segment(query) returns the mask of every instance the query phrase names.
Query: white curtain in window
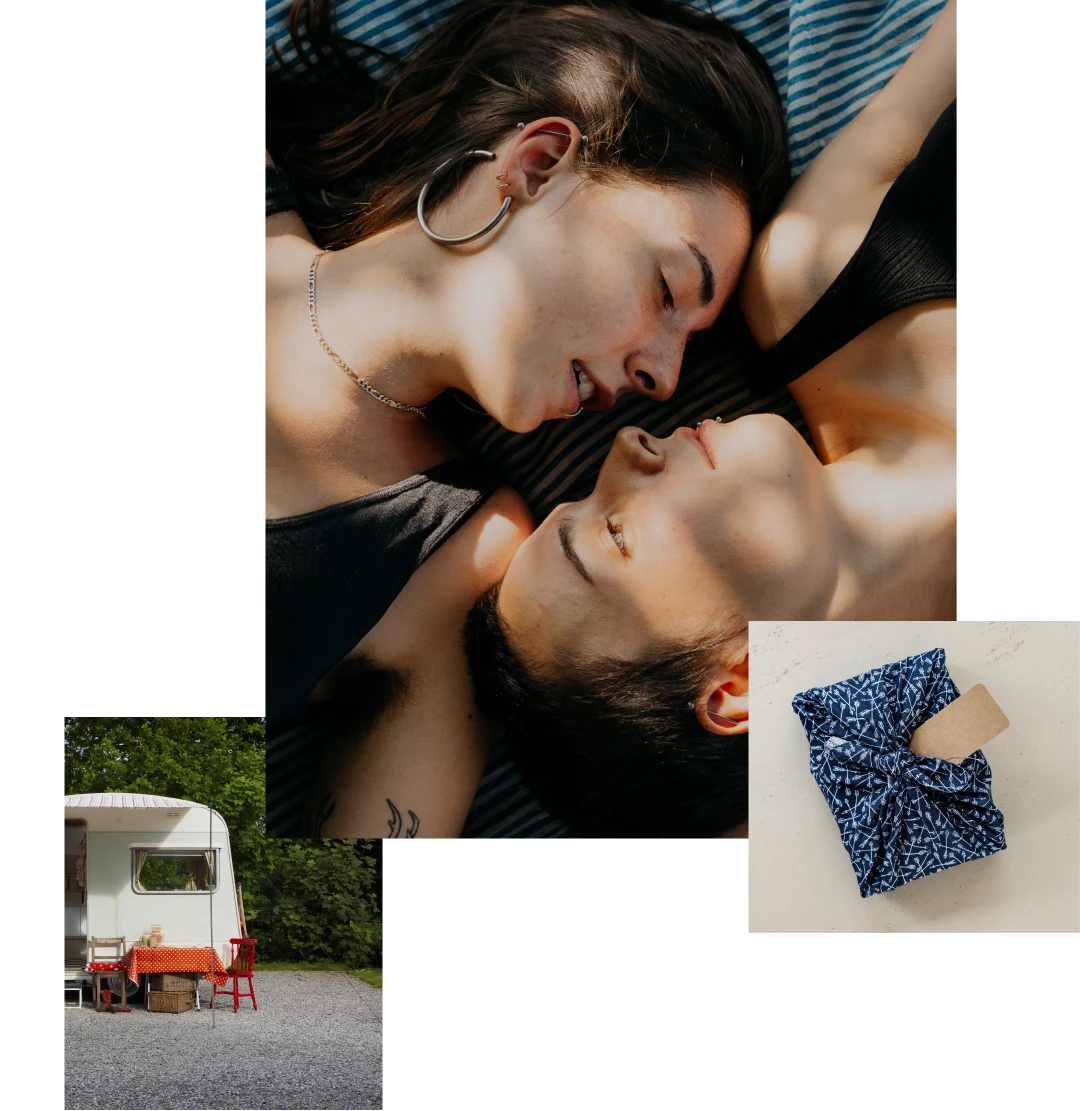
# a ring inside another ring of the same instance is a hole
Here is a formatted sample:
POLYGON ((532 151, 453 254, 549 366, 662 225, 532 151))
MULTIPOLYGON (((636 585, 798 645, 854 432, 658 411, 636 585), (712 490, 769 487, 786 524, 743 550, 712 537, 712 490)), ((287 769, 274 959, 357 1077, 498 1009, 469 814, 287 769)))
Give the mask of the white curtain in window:
POLYGON ((146 862, 147 856, 147 850, 141 849, 134 850, 135 862, 135 876, 134 885, 137 890, 141 891, 145 890, 140 880, 141 871, 146 862))

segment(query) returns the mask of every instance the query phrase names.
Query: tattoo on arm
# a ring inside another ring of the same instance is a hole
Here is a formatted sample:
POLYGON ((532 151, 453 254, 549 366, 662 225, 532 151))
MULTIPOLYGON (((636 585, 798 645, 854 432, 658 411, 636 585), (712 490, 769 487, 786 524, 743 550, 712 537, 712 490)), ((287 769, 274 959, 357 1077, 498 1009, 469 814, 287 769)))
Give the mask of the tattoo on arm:
MULTIPOLYGON (((403 820, 400 812, 391 800, 387 798, 387 803, 390 809, 391 817, 388 823, 389 827, 388 838, 398 838, 402 836, 403 820)), ((411 820, 410 827, 403 835, 407 838, 415 838, 419 827, 419 818, 413 811, 409 810, 407 812, 411 820)))

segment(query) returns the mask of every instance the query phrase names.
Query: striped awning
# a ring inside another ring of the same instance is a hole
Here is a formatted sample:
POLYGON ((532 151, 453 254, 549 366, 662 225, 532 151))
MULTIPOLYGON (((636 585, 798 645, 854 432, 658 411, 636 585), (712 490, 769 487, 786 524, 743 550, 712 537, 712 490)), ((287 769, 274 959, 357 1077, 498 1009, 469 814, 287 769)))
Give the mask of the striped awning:
POLYGON ((104 793, 94 794, 70 795, 65 797, 65 808, 111 808, 134 809, 183 809, 204 808, 203 804, 169 797, 139 794, 104 793))

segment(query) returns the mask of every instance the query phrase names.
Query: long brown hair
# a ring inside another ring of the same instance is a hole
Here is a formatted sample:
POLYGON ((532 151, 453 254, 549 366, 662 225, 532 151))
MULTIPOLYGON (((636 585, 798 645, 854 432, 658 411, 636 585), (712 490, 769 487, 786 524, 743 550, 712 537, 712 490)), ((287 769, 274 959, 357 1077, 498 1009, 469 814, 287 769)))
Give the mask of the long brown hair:
MULTIPOLYGON (((572 4, 527 0, 476 0, 445 21, 423 46, 392 66, 390 79, 381 84, 369 77, 361 55, 387 56, 369 47, 356 48, 335 36, 329 0, 293 0, 289 29, 300 63, 268 78, 268 150, 292 177, 305 221, 322 246, 340 248, 413 218, 419 190, 440 163, 471 148, 493 149, 518 123, 549 115, 570 118, 589 139, 581 148, 580 173, 590 181, 608 181, 621 175, 659 185, 726 187, 747 203, 755 231, 767 220, 789 183, 786 130, 775 81, 759 52, 723 21, 670 0, 584 0, 572 4)), ((457 184, 453 174, 444 176, 430 191, 429 211, 435 211, 457 184)))

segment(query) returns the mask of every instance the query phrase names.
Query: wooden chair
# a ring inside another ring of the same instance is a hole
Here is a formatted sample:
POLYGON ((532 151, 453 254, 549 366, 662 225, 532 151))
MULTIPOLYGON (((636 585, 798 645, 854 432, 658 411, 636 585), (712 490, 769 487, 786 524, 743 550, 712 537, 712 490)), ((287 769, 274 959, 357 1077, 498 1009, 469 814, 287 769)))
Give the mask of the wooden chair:
POLYGON ((127 970, 124 960, 126 953, 126 937, 106 938, 91 937, 87 971, 93 973, 95 1009, 101 1010, 101 979, 119 974, 122 982, 122 1005, 126 1007, 127 970))
POLYGON ((232 995, 234 999, 234 1013, 238 1011, 239 998, 251 997, 253 1004, 253 1008, 257 1011, 253 982, 253 967, 257 940, 250 938, 231 938, 230 942, 232 949, 231 965, 225 971, 232 978, 233 984, 231 992, 227 985, 219 989, 216 980, 212 979, 212 990, 211 1009, 214 1005, 214 998, 217 994, 232 995), (249 982, 249 993, 239 992, 238 982, 242 978, 249 982))

